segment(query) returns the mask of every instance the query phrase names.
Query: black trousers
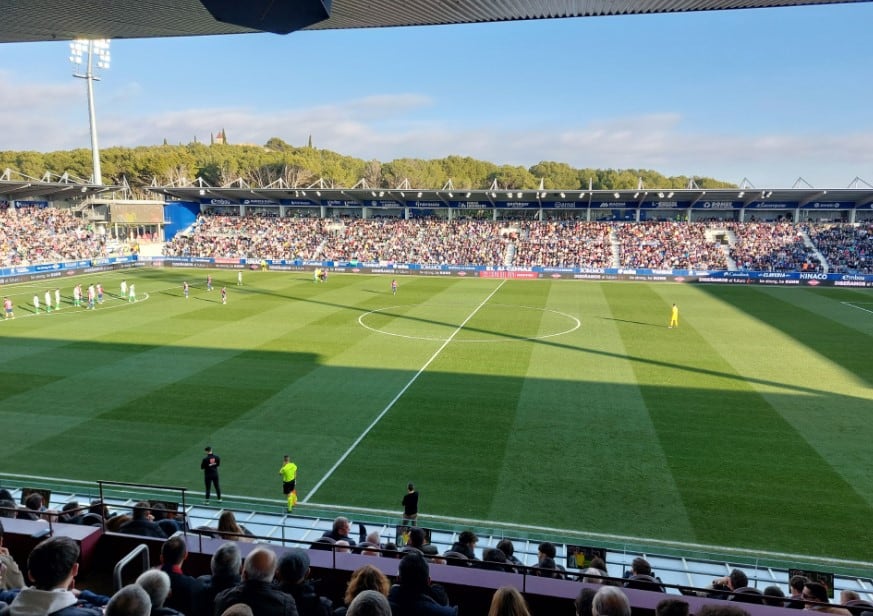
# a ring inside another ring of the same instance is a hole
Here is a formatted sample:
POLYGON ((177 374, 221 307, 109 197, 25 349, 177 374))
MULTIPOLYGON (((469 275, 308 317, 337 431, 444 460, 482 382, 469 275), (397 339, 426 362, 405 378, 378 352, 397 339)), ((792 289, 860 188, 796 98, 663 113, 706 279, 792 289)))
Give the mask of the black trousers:
POLYGON ((221 499, 221 494, 218 475, 212 476, 207 475, 204 477, 205 487, 205 497, 207 501, 210 497, 211 486, 214 486, 215 491, 216 495, 219 500, 221 499))

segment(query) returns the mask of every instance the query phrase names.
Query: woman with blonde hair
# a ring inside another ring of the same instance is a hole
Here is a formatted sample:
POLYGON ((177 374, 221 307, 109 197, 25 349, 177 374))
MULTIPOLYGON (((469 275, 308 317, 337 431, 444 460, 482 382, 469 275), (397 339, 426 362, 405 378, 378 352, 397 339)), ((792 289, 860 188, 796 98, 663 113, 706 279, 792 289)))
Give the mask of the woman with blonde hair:
POLYGON ((223 510, 219 517, 218 528, 218 533, 221 538, 235 541, 250 542, 254 540, 247 532, 245 528, 238 524, 232 511, 228 510, 223 510))
POLYGON ((378 569, 371 565, 367 564, 354 571, 348 583, 344 598, 345 606, 338 608, 333 612, 334 616, 344 616, 348 608, 352 603, 356 596, 366 590, 370 590, 375 591, 387 597, 390 587, 390 583, 387 577, 378 569))
POLYGON ((507 586, 497 589, 494 593, 489 611, 487 616, 531 616, 525 600, 520 592, 516 588, 507 586))

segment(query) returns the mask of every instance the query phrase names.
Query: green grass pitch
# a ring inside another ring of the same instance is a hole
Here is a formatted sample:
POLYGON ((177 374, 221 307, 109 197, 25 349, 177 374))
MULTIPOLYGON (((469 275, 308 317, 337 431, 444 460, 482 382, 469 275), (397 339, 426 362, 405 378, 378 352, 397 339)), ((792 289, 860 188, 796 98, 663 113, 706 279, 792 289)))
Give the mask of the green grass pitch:
POLYGON ((281 500, 278 469, 285 452, 300 465, 299 494, 302 501, 397 511, 408 480, 421 488, 423 513, 619 535, 873 561, 873 366, 873 293, 864 290, 402 277, 395 297, 388 278, 338 274, 317 285, 307 273, 244 272, 244 286, 236 286, 236 272, 215 270, 216 291, 205 291, 205 270, 141 269, 2 288, 16 304, 16 320, 0 323, 0 468, 2 472, 90 480, 104 479, 188 486, 199 496, 203 484, 198 462, 207 443, 222 457, 223 492, 281 500), (73 282, 102 282, 109 294, 94 312, 70 307, 73 282), (65 301, 62 310, 34 316, 31 297, 59 284, 65 301), (116 297, 122 277, 135 282, 140 301, 132 305, 116 297), (668 330, 669 308, 674 301, 680 307, 680 328, 668 330), (227 306, 217 300, 223 283, 230 291, 227 306), (185 279, 193 285, 189 300, 181 295, 185 279))

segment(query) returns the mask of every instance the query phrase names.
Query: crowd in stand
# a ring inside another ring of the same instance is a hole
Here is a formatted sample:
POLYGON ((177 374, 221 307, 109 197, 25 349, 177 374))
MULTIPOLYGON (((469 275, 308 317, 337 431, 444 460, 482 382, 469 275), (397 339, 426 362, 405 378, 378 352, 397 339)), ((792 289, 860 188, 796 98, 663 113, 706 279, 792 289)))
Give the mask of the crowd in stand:
POLYGON ((482 265, 494 267, 610 267, 714 270, 731 269, 731 262, 742 271, 824 271, 821 254, 833 272, 873 273, 873 225, 797 224, 786 222, 732 222, 728 221, 615 223, 571 221, 444 219, 348 219, 213 216, 200 217, 190 233, 178 235, 164 247, 166 256, 413 263, 432 265, 482 265))
POLYGON ((53 208, 38 208, 16 209, 0 209, 0 267, 4 267, 76 260, 105 255, 106 246, 104 237, 94 232, 82 218, 77 218, 71 211, 53 208))
MULTIPOLYGON (((625 589, 665 593, 666 589, 644 557, 635 558, 622 577, 611 575, 603 558, 592 557, 584 570, 572 574, 556 563, 556 545, 545 541, 538 546, 537 564, 526 568, 515 557, 512 541, 503 538, 495 547, 477 548, 478 538, 471 530, 461 532, 450 549, 440 554, 420 527, 409 527, 402 547, 382 542, 379 535, 358 524, 357 541, 350 536, 352 523, 342 516, 335 519, 330 530, 306 549, 258 545, 243 558, 238 540, 247 538, 228 510, 222 513, 217 536, 233 539, 220 545, 212 554, 209 573, 195 577, 187 564, 188 546, 183 534, 175 532, 186 525, 184 520, 144 501, 137 504, 125 523, 114 526, 115 532, 162 539, 159 565, 140 574, 135 581, 109 596, 75 588, 75 579, 80 573, 80 546, 62 533, 36 544, 21 567, 3 545, 3 527, 0 523, 0 616, 182 616, 457 616, 459 608, 453 604, 449 589, 431 581, 430 569, 449 565, 578 581, 582 582, 573 605, 578 616, 632 616, 631 602, 625 589), (336 589, 323 588, 310 577, 311 550, 333 550, 400 559, 393 581, 378 566, 385 561, 376 559, 354 570, 341 597, 336 589)), ((743 571, 734 568, 727 576, 715 579, 709 587, 693 590, 694 595, 718 602, 698 604, 696 616, 750 616, 739 604, 752 604, 813 610, 847 616, 873 610, 873 606, 851 591, 842 591, 839 604, 831 604, 826 586, 799 575, 790 577, 787 594, 777 585, 754 589, 743 571)), ((511 586, 502 586, 493 593, 488 616, 531 616, 524 594, 511 586)), ((71 507, 62 512, 39 512, 59 516, 68 524, 105 524, 115 518, 101 502, 84 507, 71 507)), ((690 604, 679 597, 666 597, 657 604, 656 616, 689 616, 690 604)), ((29 506, 19 511, 4 490, 0 494, 2 517, 33 514, 29 506)), ((566 613, 572 613, 569 599, 566 613)))

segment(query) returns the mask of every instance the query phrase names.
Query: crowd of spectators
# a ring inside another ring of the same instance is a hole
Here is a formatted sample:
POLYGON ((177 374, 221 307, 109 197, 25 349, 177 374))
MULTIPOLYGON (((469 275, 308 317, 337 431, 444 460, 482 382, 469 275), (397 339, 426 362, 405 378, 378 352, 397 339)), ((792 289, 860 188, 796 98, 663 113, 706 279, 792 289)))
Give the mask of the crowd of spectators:
POLYGON ((53 208, 30 208, 20 209, 8 208, 0 210, 0 267, 21 266, 41 263, 66 261, 84 259, 105 255, 107 249, 105 236, 99 234, 90 228, 86 220, 77 217, 69 210, 53 208))
MULTIPOLYGON (((75 577, 87 572, 80 570, 80 548, 73 539, 60 535, 43 540, 31 550, 21 568, 3 546, 3 527, 0 523, 0 553, 5 584, 0 589, 0 615, 5 616, 29 616, 40 613, 49 616, 257 616, 457 616, 459 608, 453 604, 450 590, 431 580, 431 567, 452 566, 471 567, 515 573, 523 568, 511 562, 512 542, 506 539, 477 553, 478 537, 471 531, 463 531, 451 549, 440 555, 420 532, 414 539, 418 547, 408 545, 401 549, 380 544, 378 534, 367 535, 373 554, 401 559, 392 578, 381 570, 382 559, 363 564, 352 573, 343 593, 339 589, 323 587, 311 574, 310 549, 324 549, 326 544, 315 543, 309 548, 276 549, 261 543, 243 557, 238 541, 226 541, 213 552, 209 573, 196 578, 188 565, 188 545, 181 533, 165 539, 160 548, 160 564, 141 573, 136 580, 109 596, 75 587, 75 577)), ((762 590, 750 586, 747 575, 735 568, 728 575, 714 579, 708 588, 684 588, 682 593, 717 602, 697 603, 696 616, 749 616, 742 606, 752 604, 812 610, 847 616, 873 608, 853 591, 842 591, 838 603, 831 603, 826 586, 797 574, 789 580, 787 595, 775 584, 762 590)), ((627 590, 667 593, 646 558, 637 557, 622 577, 611 575, 604 560, 595 556, 577 578, 555 564, 555 545, 545 541, 538 546, 538 563, 525 570, 527 574, 582 582, 574 602, 567 601, 567 613, 574 609, 578 616, 632 616, 632 606, 627 590)), ((487 616, 530 616, 531 612, 524 594, 511 586, 500 586, 492 594, 487 616)), ((686 598, 666 595, 657 605, 655 616, 688 616, 691 610, 686 598)), ((339 516, 325 536, 335 543, 346 540, 349 549, 355 548, 348 519, 339 516)), ((360 537, 367 532, 361 525, 360 537)))
POLYGON ((873 225, 798 224, 782 221, 741 223, 728 221, 684 222, 610 222, 454 219, 361 219, 289 218, 215 215, 200 217, 189 233, 179 235, 165 246, 166 256, 411 263, 430 265, 477 265, 526 269, 537 266, 599 268, 609 267, 713 270, 736 269, 754 271, 823 271, 827 263, 831 272, 873 273, 873 225))
MULTIPOLYGON (((166 256, 374 262, 437 265, 477 265, 526 269, 533 267, 588 268, 608 267, 711 270, 732 268, 753 271, 800 271, 873 274, 873 223, 862 224, 710 221, 702 222, 589 222, 574 220, 488 220, 468 218, 375 219, 213 215, 201 215, 190 229, 164 245, 166 256)), ((72 211, 53 208, 29 208, 0 210, 0 267, 75 260, 107 256, 110 248, 105 237, 72 211)))

